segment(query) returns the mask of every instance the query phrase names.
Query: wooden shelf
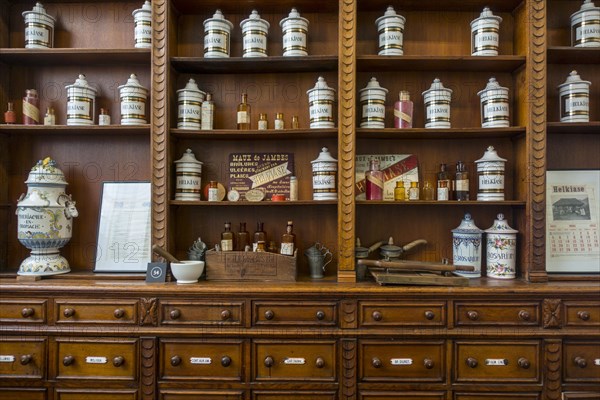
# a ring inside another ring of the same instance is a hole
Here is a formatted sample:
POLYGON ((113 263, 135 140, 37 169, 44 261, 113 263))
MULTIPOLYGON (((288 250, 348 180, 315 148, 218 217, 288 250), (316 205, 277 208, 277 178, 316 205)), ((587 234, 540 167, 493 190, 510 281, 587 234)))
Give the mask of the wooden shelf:
POLYGON ((439 129, 428 129, 422 128, 400 129, 393 128, 377 129, 371 129, 357 128, 357 137, 361 139, 421 139, 425 140, 434 139, 471 139, 484 138, 512 138, 521 136, 525 134, 525 127, 493 128, 484 128, 478 127, 476 128, 461 128, 439 129))
POLYGON ((97 125, 83 126, 78 126, 56 125, 51 126, 39 125, 12 125, 2 124, 0 127, 0 134, 29 135, 87 135, 121 135, 125 134, 130 135, 150 135, 150 124, 138 125, 111 125, 101 126, 97 125))
POLYGON ((239 201, 235 202, 227 201, 214 202, 202 201, 191 201, 171 200, 170 204, 174 206, 197 206, 218 207, 222 206, 227 207, 238 207, 243 206, 247 207, 264 206, 272 206, 279 207, 294 206, 292 207, 301 206, 330 205, 336 205, 339 203, 335 200, 324 200, 320 201, 312 200, 290 201, 281 201, 277 202, 269 201, 252 202, 246 201, 239 201))
MULTIPOLYGON (((404 0, 396 6, 396 11, 411 10, 440 11, 475 11, 479 12, 486 6, 496 12, 502 11, 507 12, 512 12, 523 0, 456 0, 434 1, 412 0, 404 0)), ((383 12, 390 3, 388 0, 371 0, 367 1, 363 0, 359 2, 358 11, 379 11, 383 12)))
POLYGON ((357 67, 358 71, 387 71, 410 70, 443 71, 478 71, 501 72, 512 72, 525 65, 525 56, 425 56, 413 55, 393 56, 363 55, 357 57, 357 67))
POLYGON ((173 137, 185 139, 220 139, 224 140, 241 139, 263 139, 267 140, 298 139, 309 138, 313 139, 324 138, 333 138, 337 137, 337 129, 333 128, 331 129, 295 129, 273 130, 249 130, 245 131, 235 130, 201 130, 171 129, 170 132, 173 137))
POLYGON ((255 58, 251 58, 236 57, 216 59, 217 58, 191 57, 171 57, 171 64, 177 71, 187 73, 204 73, 227 74, 252 73, 269 73, 276 72, 287 73, 336 71, 338 60, 337 56, 317 56, 295 57, 271 56, 273 57, 255 58))
POLYGON ((247 2, 247 7, 240 7, 240 2, 217 0, 204 0, 200 2, 196 0, 173 0, 173 3, 179 12, 186 14, 193 14, 198 13, 198 9, 207 10, 221 9, 224 14, 237 14, 242 13, 246 15, 250 13, 252 9, 258 7, 259 13, 285 13, 286 17, 292 7, 296 7, 301 14, 312 12, 328 13, 337 11, 338 6, 337 1, 309 0, 261 0, 257 6, 255 1, 247 2))
POLYGON ((451 206, 492 206, 496 207, 500 206, 517 207, 525 207, 526 203, 525 201, 514 200, 496 201, 479 201, 475 200, 463 201, 438 201, 434 200, 428 201, 423 200, 411 201, 383 201, 361 200, 356 202, 356 206, 398 206, 402 207, 407 206, 438 206, 442 207, 451 206))
POLYGON ((547 49, 547 62, 551 64, 596 64, 596 65, 600 64, 600 48, 579 48, 567 46, 549 46, 547 49))
POLYGON ((100 65, 107 64, 150 64, 151 58, 151 54, 150 49, 138 49, 134 48, 126 49, 108 49, 66 48, 40 49, 10 48, 0 48, 0 60, 6 63, 13 64, 23 64, 34 65, 37 63, 43 63, 44 65, 91 64, 96 64, 100 65))
POLYGON ((600 134, 600 121, 593 121, 586 123, 573 123, 551 122, 547 122, 547 132, 551 134, 600 134))

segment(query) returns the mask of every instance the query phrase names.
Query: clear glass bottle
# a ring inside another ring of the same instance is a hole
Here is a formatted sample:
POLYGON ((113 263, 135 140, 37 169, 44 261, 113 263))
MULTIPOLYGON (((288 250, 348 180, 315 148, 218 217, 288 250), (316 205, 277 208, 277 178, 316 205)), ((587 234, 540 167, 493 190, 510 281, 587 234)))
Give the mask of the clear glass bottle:
POLYGON ((215 109, 214 103, 212 100, 212 93, 207 93, 206 98, 202 103, 201 110, 201 130, 212 130, 214 126, 214 107, 215 109))
POLYGON ((294 115, 295 116, 292 116, 291 124, 291 128, 294 129, 298 129, 299 127, 299 120, 298 116, 294 115))
POLYGON ((440 170, 437 175, 437 201, 445 201, 450 200, 450 181, 447 170, 446 164, 442 163, 440 166, 440 170))
POLYGON ((428 201, 434 200, 434 191, 433 187, 429 181, 425 181, 423 184, 422 193, 422 199, 428 201))
POLYGON ((54 110, 52 107, 48 107, 46 113, 44 117, 44 125, 51 126, 56 124, 55 121, 55 115, 54 110))
POLYGON ((100 113, 98 117, 98 121, 99 125, 110 125, 111 123, 111 119, 109 113, 108 115, 108 110, 104 108, 100 108, 100 113))
POLYGON ((7 106, 7 110, 4 114, 4 120, 5 124, 16 124, 16 115, 14 111, 13 104, 13 102, 8 102, 7 106))
POLYGON ((258 126, 258 130, 267 130, 268 128, 268 122, 267 115, 266 113, 262 113, 260 114, 259 115, 258 126))
POLYGON ((268 252, 279 254, 280 249, 279 248, 276 242, 272 240, 273 241, 270 241, 268 246, 267 251, 268 252))
POLYGON ((456 167, 455 180, 455 194, 454 198, 459 201, 464 201, 469 200, 469 179, 468 172, 463 162, 458 160, 456 167))
POLYGON ((406 191, 404 185, 404 181, 400 180, 396 182, 396 186, 394 189, 394 200, 397 201, 405 201, 406 199, 406 191))
POLYGON ((295 242, 296 238, 293 232, 293 221, 288 221, 287 223, 286 232, 282 236, 281 241, 280 254, 293 256, 295 248, 295 242))
POLYGON ((279 130, 281 130, 285 128, 284 117, 283 113, 277 113, 276 116, 274 123, 274 129, 279 130))
POLYGON ((27 89, 24 97, 23 98, 23 125, 35 125, 39 124, 40 120, 39 99, 36 89, 27 89))
POLYGON ((384 181, 384 177, 383 172, 379 170, 380 165, 380 161, 376 159, 370 159, 370 165, 369 170, 365 172, 366 186, 366 200, 383 200, 384 181))
POLYGON ((246 229, 246 223, 244 222, 240 222, 240 226, 239 231, 236 236, 236 243, 235 250, 238 251, 245 251, 247 245, 248 247, 249 243, 249 234, 246 229))
POLYGON ((237 130, 247 130, 251 129, 251 108, 247 101, 247 94, 243 93, 241 96, 241 102, 237 108, 237 130))
POLYGON ((298 199, 298 181, 296 176, 291 176, 290 179, 290 192, 289 197, 290 201, 297 201, 298 199))
POLYGON ((410 184, 409 193, 408 198, 410 201, 419 200, 420 196, 419 195, 419 186, 417 181, 411 181, 410 184))
POLYGON ((258 252, 265 252, 267 251, 266 246, 266 242, 261 240, 256 243, 256 247, 255 251, 258 252))
POLYGON ((264 224, 261 222, 257 222, 257 227, 255 233, 254 231, 253 240, 253 251, 258 251, 257 248, 258 243, 262 241, 264 246, 266 242, 266 233, 264 230, 264 224))
POLYGON ((394 128, 412 128, 413 108, 413 103, 410 99, 410 95, 408 91, 400 91, 399 96, 399 101, 396 102, 394 108, 394 128))
POLYGON ((233 251, 234 249, 234 235, 232 231, 231 233, 231 223, 229 222, 225 222, 224 226, 224 230, 221 234, 221 251, 233 251))
POLYGON ((207 200, 211 202, 214 202, 219 201, 218 188, 218 183, 215 181, 210 181, 209 183, 207 200))

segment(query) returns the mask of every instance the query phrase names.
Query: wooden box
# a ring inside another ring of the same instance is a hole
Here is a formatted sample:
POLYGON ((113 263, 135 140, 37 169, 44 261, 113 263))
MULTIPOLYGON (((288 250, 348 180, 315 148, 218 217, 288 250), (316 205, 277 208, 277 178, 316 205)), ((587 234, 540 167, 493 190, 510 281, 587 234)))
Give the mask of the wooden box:
POLYGON ((296 250, 293 256, 283 255, 268 252, 216 251, 211 250, 206 252, 206 279, 218 281, 283 281, 292 282, 296 280, 297 252, 296 250))

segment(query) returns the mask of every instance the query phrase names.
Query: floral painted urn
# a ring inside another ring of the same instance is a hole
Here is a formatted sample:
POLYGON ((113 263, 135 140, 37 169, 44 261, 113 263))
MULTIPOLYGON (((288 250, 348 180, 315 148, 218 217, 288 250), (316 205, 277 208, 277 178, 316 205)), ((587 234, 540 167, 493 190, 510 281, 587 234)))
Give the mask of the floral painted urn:
POLYGON ((16 213, 18 217, 18 239, 26 247, 31 250, 31 255, 22 262, 18 271, 18 275, 52 275, 70 272, 69 262, 59 254, 59 249, 66 245, 72 237, 72 219, 78 216, 75 204, 70 195, 65 194, 66 181, 63 172, 56 167, 56 162, 49 157, 39 161, 31 170, 26 183, 28 187, 27 193, 22 195, 18 201, 16 213))
POLYGON ((518 231, 509 226, 502 213, 499 213, 492 226, 485 231, 487 238, 487 254, 486 258, 487 264, 487 276, 491 278, 506 279, 514 279, 516 276, 516 259, 517 235, 518 231))

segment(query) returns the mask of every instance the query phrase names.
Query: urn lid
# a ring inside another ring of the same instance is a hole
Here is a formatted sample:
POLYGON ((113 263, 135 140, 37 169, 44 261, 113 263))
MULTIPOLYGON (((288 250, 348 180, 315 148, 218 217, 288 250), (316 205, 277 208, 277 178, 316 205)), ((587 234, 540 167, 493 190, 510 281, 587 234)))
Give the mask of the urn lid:
POLYGON ((596 11, 600 11, 600 7, 595 7, 595 4, 591 1, 593 0, 585 0, 582 5, 580 9, 571 15, 571 18, 583 12, 596 11))
POLYGON ((142 90, 141 91, 145 92, 149 91, 145 87, 141 85, 138 79, 136 74, 131 74, 126 83, 127 84, 121 85, 117 88, 120 90, 127 88, 132 89, 142 90))
POLYGON ((484 7, 484 8, 479 17, 475 19, 471 22, 471 28, 475 24, 482 20, 489 19, 493 19, 498 21, 498 23, 502 22, 502 18, 499 16, 493 14, 489 7, 484 7))
POLYGON ((195 156, 191 149, 188 148, 183 155, 179 160, 174 161, 175 164, 184 163, 190 163, 200 165, 204 164, 203 163, 195 158, 195 156))
POLYGON ((190 78, 185 87, 176 91, 178 94, 184 92, 192 92, 198 94, 204 94, 206 93, 201 90, 200 90, 196 82, 193 78, 190 78))
POLYGON ((423 92, 422 95, 425 95, 431 93, 431 92, 440 91, 448 93, 450 95, 452 92, 452 90, 448 88, 445 88, 439 78, 436 77, 432 83, 429 89, 423 92))
POLYGON ((74 88, 83 89, 89 90, 95 93, 97 92, 97 89, 89 85, 88 81, 86 80, 86 76, 83 74, 79 74, 78 77, 74 83, 65 87, 66 90, 74 88))
POLYGON ((359 93, 367 92, 371 90, 380 91, 382 91, 386 93, 388 92, 388 89, 381 87, 379 83, 375 77, 372 77, 365 88, 360 89, 359 93))
POLYGON ((233 27, 233 23, 229 22, 231 21, 226 20, 220 9, 217 9, 214 14, 212 18, 209 18, 204 21, 203 24, 206 28, 207 23, 223 23, 229 26, 230 29, 234 28, 233 27))
POLYGON ((24 11, 22 14, 23 18, 30 14, 41 14, 45 17, 51 19, 54 23, 55 19, 55 18, 48 14, 47 13, 44 7, 40 2, 36 2, 36 3, 32 10, 30 11, 24 11))
POLYGON ((317 81, 315 84, 315 86, 307 91, 307 95, 314 91, 319 90, 325 90, 335 92, 335 89, 331 88, 327 85, 327 83, 323 77, 319 76, 317 81))
POLYGON ((465 234, 480 234, 484 231, 476 226, 474 221, 472 218, 470 213, 466 213, 459 226, 451 231, 454 233, 465 234))
POLYGON ((384 15, 376 19, 375 23, 378 25, 382 22, 388 20, 392 21, 395 20, 398 22, 404 23, 406 19, 401 15, 397 14, 393 6, 388 6, 386 11, 385 11, 384 15))
POLYGON ((327 147, 323 147, 322 150, 317 159, 311 161, 311 163, 315 163, 328 162, 337 162, 337 160, 331 156, 331 155, 327 147))
POLYGON ((240 26, 243 29, 245 25, 249 23, 254 24, 262 24, 264 28, 268 29, 270 26, 269 22, 263 19, 261 19, 260 14, 258 14, 257 10, 252 10, 252 11, 248 18, 241 21, 240 26))
POLYGON ((68 184, 65 179, 63 172, 56 167, 56 161, 49 157, 44 158, 46 159, 39 160, 35 166, 33 166, 28 176, 28 179, 24 182, 27 184, 44 184, 60 186, 64 186, 68 184))
POLYGON ((488 147, 483 156, 483 157, 475 161, 475 163, 490 162, 506 162, 507 160, 502 158, 498 156, 497 152, 493 146, 488 146, 488 147))
POLYGON ((291 20, 300 20, 304 23, 308 25, 309 21, 305 18, 300 15, 296 8, 292 8, 290 12, 287 17, 283 18, 280 22, 280 26, 283 26, 287 22, 291 20))
POLYGON ((519 231, 510 227, 505 219, 503 214, 499 213, 496 219, 491 227, 485 230, 486 233, 494 233, 499 234, 503 233, 508 234, 515 234, 519 231))
POLYGON ((485 88, 482 90, 478 92, 478 96, 481 96, 485 92, 493 90, 504 91, 508 92, 508 88, 500 86, 495 77, 491 77, 488 82, 485 88))
POLYGON ((151 2, 146 0, 143 5, 140 9, 137 9, 132 12, 132 16, 136 17, 136 14, 141 13, 151 13, 152 9, 151 2))
POLYGON ((570 85, 575 84, 584 84, 591 85, 591 82, 582 80, 580 76, 575 69, 571 71, 565 82, 557 86, 560 88, 570 85))

